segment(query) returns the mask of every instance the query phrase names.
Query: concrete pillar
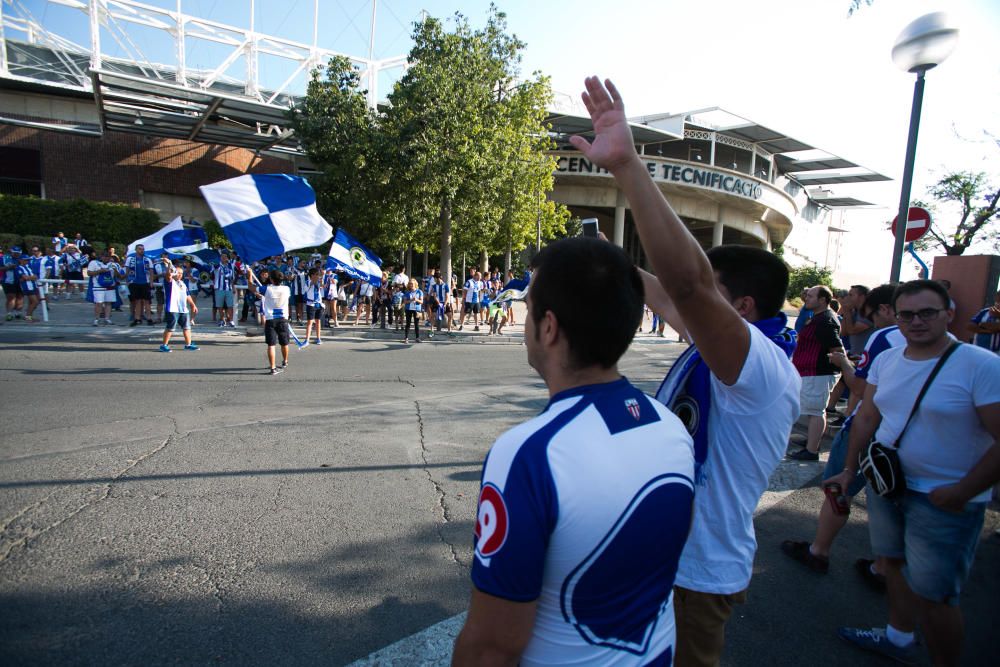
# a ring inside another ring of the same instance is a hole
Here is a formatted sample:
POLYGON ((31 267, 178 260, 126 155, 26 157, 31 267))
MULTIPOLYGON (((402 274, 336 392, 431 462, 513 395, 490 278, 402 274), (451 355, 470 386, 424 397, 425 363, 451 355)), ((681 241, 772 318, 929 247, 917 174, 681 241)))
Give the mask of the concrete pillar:
POLYGON ((623 247, 624 239, 625 209, 625 198, 621 191, 617 191, 617 199, 614 216, 614 224, 613 243, 619 247, 623 247))
POLYGON ((723 238, 724 224, 720 221, 714 223, 713 229, 712 242, 712 247, 716 247, 723 244, 723 238))

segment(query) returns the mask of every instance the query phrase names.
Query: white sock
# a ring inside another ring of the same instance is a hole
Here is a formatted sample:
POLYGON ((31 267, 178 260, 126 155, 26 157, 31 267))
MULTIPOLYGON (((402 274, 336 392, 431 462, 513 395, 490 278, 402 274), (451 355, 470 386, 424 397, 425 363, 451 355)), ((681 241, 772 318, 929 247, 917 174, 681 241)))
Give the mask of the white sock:
POLYGON ((887 638, 894 645, 901 648, 908 646, 914 642, 914 632, 903 632, 895 628, 891 624, 887 624, 886 629, 887 638))

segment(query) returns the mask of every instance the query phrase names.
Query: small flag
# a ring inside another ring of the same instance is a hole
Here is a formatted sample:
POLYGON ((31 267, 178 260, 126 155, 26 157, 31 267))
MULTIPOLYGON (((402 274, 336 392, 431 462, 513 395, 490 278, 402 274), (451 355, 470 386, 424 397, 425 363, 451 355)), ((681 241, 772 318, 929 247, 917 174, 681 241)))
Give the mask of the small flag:
POLYGON ((241 176, 200 187, 202 194, 237 254, 246 262, 251 262, 297 249, 321 245, 332 237, 332 227, 318 214, 314 190, 303 178, 282 174, 252 175, 241 176))
POLYGON ((523 279, 511 279, 503 288, 494 299, 494 303, 507 302, 517 300, 524 300, 528 287, 528 281, 523 279))
POLYGON ((165 251, 171 260, 188 259, 197 265, 206 265, 218 263, 220 257, 218 252, 209 248, 207 233, 200 227, 185 227, 179 215, 170 223, 154 234, 138 240, 129 245, 127 251, 128 256, 134 255, 136 246, 142 244, 144 248, 145 255, 155 260, 165 251))
POLYGON ((337 271, 342 271, 353 277, 370 283, 377 288, 382 285, 381 259, 375 255, 366 247, 342 229, 338 229, 330 250, 326 266, 330 269, 337 271))

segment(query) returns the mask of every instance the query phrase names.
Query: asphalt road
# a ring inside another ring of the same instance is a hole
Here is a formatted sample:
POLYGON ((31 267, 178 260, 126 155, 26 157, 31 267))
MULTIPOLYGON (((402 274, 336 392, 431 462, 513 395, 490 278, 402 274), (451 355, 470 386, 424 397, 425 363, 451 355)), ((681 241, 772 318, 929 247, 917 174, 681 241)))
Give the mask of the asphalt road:
MULTIPOLYGON (((348 664, 455 615, 467 605, 474 508, 482 459, 497 434, 542 410, 548 397, 515 338, 491 345, 442 342, 406 347, 388 338, 359 339, 342 332, 325 345, 292 352, 290 369, 276 378, 264 374, 263 342, 238 335, 198 335, 202 351, 157 353, 158 330, 14 324, 0 327, 0 641, 0 660, 5 664, 348 664)), ((833 638, 835 625, 882 622, 885 602, 856 581, 849 562, 867 552, 863 507, 857 509, 836 553, 832 574, 819 577, 784 559, 776 545, 787 537, 807 538, 822 495, 813 487, 795 490, 818 471, 818 464, 795 464, 784 471, 757 517, 760 548, 750 600, 731 623, 725 665, 829 663, 879 664, 833 638)), ((990 635, 1000 594, 1000 541, 992 535, 998 516, 991 511, 966 603, 970 651, 967 664, 995 664, 990 635)), ((621 369, 638 385, 651 392, 680 348, 661 339, 643 338, 628 352, 621 369)))

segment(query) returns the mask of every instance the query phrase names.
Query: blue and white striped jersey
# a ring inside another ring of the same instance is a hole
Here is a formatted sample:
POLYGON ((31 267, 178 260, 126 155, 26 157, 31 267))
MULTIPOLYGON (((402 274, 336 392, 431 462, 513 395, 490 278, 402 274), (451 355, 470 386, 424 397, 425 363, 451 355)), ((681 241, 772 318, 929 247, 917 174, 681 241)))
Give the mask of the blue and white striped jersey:
POLYGON ((672 604, 672 587, 692 518, 694 457, 692 439, 675 415, 622 378, 614 382, 573 388, 555 395, 541 415, 503 434, 494 444, 485 463, 478 506, 472 581, 481 592, 512 601, 538 601, 534 633, 521 659, 521 665, 584 664, 627 665, 670 664, 676 636, 672 604))

